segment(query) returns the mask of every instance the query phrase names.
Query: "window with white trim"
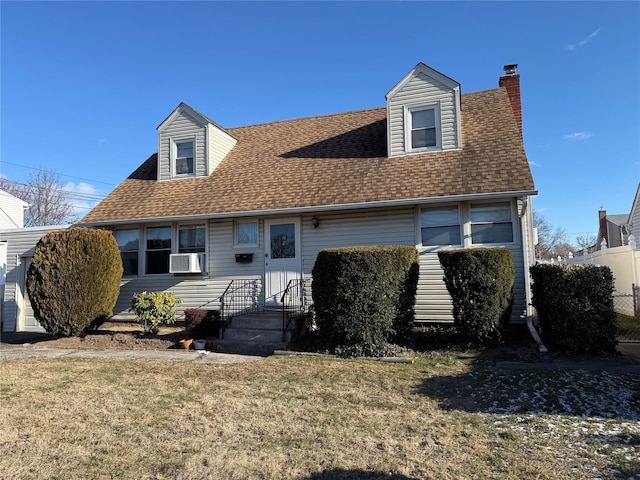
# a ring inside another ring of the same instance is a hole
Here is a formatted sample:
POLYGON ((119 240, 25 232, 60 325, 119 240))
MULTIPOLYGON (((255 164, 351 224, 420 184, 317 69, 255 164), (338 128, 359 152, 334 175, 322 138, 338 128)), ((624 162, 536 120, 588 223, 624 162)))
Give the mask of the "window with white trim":
POLYGON ((238 246, 258 246, 258 221, 238 221, 235 225, 235 244, 238 246))
POLYGON ((123 266, 123 276, 127 276, 138 275, 139 243, 139 228, 134 229, 129 229, 115 230, 113 233, 119 248, 123 266))
POLYGON ((439 110, 436 104, 432 106, 424 106, 411 108, 407 108, 406 125, 406 133, 407 151, 416 152, 434 150, 440 148, 439 110))
POLYGON ((205 252, 206 246, 206 228, 204 224, 190 224, 188 225, 180 225, 178 229, 178 253, 201 253, 205 252))
POLYGON ((450 206, 446 207, 441 207, 425 208, 421 209, 420 217, 421 233, 421 242, 423 246, 458 245, 462 244, 460 213, 458 206, 450 206))
POLYGON ((508 202, 497 202, 493 203, 489 203, 471 204, 470 210, 471 238, 472 244, 491 244, 512 243, 514 239, 513 224, 511 204, 508 202))
POLYGON ((171 226, 161 226, 157 227, 148 227, 146 230, 146 274, 156 274, 169 273, 169 264, 171 249, 172 230, 171 226))
POLYGON ((194 140, 189 140, 187 141, 183 141, 175 142, 174 154, 175 161, 174 163, 176 176, 186 176, 195 174, 194 165, 194 140))

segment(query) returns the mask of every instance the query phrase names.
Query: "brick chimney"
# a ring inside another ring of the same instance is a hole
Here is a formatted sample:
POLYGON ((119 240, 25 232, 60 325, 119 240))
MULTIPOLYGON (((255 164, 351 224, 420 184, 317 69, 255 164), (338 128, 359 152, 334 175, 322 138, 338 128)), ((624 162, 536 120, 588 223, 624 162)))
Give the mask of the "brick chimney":
POLYGON ((506 87, 511 106, 522 138, 522 115, 520 91, 520 75, 516 73, 517 64, 504 65, 505 74, 499 78, 499 87, 506 87))

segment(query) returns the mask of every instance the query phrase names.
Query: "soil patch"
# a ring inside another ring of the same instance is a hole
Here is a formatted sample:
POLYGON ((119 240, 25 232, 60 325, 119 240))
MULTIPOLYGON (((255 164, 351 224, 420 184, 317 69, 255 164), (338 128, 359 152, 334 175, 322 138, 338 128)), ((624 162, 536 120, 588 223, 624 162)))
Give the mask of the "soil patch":
POLYGON ((145 334, 142 327, 137 324, 108 322, 98 329, 78 337, 61 337, 45 334, 31 334, 24 337, 4 334, 2 339, 3 343, 29 343, 36 344, 41 347, 75 349, 91 349, 104 350, 108 349, 129 350, 161 350, 181 348, 179 341, 189 336, 184 327, 161 327, 158 335, 151 335, 145 334))

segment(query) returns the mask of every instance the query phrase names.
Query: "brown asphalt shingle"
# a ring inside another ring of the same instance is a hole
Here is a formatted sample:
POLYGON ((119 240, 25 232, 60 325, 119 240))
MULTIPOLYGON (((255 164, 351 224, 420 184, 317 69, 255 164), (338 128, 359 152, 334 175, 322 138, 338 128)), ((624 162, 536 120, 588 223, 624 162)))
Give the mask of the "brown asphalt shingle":
POLYGON ((239 142, 209 177, 156 182, 156 153, 147 160, 84 218, 81 223, 106 223, 118 221, 300 208, 494 193, 534 191, 534 184, 505 88, 462 95, 462 120, 463 148, 459 150, 386 158, 386 107, 226 129, 239 142))

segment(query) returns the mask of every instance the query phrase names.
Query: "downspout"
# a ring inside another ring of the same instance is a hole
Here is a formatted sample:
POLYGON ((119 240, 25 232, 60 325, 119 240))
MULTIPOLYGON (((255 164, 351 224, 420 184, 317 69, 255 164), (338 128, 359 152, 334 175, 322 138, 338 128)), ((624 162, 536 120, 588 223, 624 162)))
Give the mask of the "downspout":
POLYGON ((529 272, 530 266, 530 252, 533 247, 531 239, 527 229, 528 221, 526 214, 529 206, 528 195, 521 198, 523 202, 521 221, 521 235, 524 248, 523 256, 525 283, 525 308, 526 322, 528 330, 538 347, 539 353, 547 353, 548 351, 544 345, 538 333, 533 324, 533 314, 531 302, 531 289, 529 272))

